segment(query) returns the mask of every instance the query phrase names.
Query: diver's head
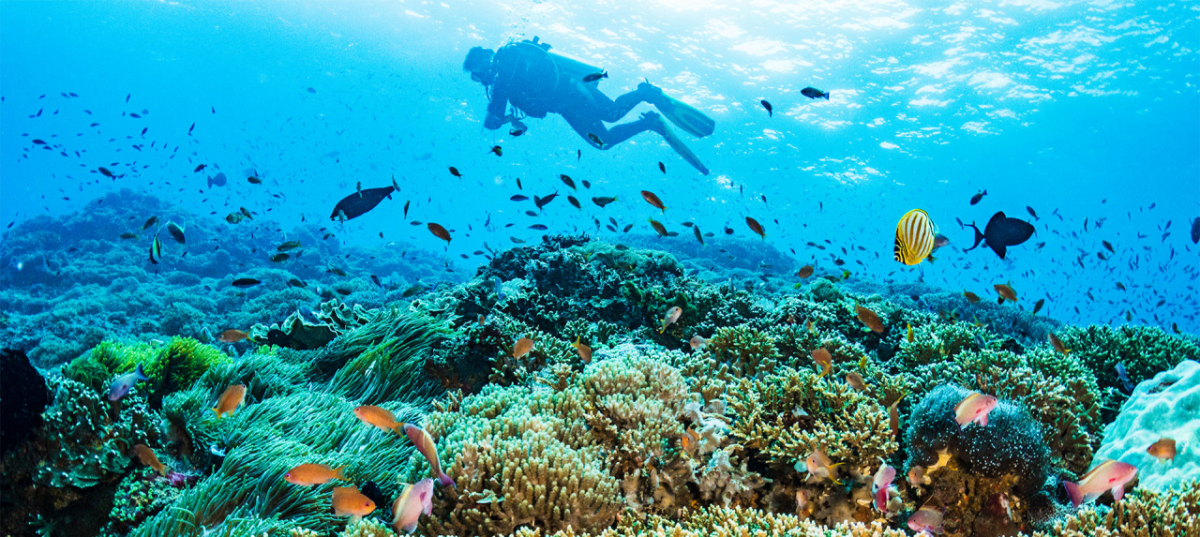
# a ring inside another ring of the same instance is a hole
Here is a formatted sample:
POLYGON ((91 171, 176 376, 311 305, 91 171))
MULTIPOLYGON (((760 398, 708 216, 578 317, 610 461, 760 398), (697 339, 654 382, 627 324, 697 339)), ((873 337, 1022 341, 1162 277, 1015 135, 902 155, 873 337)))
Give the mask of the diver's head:
POLYGON ((463 64, 463 70, 471 73, 472 80, 487 85, 491 82, 491 66, 494 53, 492 50, 477 46, 470 49, 463 64))

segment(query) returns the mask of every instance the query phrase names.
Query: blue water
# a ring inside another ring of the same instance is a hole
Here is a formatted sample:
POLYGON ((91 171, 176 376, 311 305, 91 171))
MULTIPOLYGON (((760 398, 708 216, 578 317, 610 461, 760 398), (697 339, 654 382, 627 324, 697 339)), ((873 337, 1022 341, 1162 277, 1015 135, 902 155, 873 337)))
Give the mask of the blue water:
POLYGON ((327 222, 334 203, 357 188, 385 187, 394 173, 402 192, 339 232, 338 240, 370 246, 404 241, 437 251, 468 271, 480 257, 460 255, 537 239, 536 222, 555 232, 583 231, 622 241, 592 218, 636 224, 632 233, 653 234, 646 220, 653 216, 679 235, 661 243, 693 241, 687 219, 719 235, 727 224, 743 239, 759 241, 743 223, 748 215, 765 224, 768 243, 821 272, 879 281, 923 281, 953 291, 968 289, 991 301, 994 283, 1011 282, 1026 309, 1044 297, 1044 314, 1070 323, 1149 324, 1198 333, 1196 281, 1200 259, 1188 231, 1200 212, 1200 26, 1194 4, 1021 1, 928 6, 895 2, 758 2, 733 8, 722 2, 367 2, 347 4, 285 2, 5 2, 0 7, 0 217, 2 224, 77 211, 106 192, 126 187, 167 199, 215 221, 245 205, 288 230, 306 220, 327 222), (527 121, 530 131, 518 138, 482 128, 486 97, 460 68, 467 49, 533 36, 611 73, 599 86, 613 98, 647 79, 717 119, 716 133, 700 140, 681 134, 713 173, 700 176, 650 132, 604 152, 591 149, 557 116, 527 121), (906 268, 890 259, 895 222, 911 208, 924 208, 952 242, 935 263, 906 268), (1002 260, 985 248, 965 253, 973 234, 955 221, 984 223, 997 211, 1035 222, 1037 234, 1002 260), (576 194, 584 210, 557 199, 536 219, 523 214, 534 205, 508 201, 513 194, 542 195, 576 194), (402 202, 411 200, 409 219, 443 224, 455 235, 450 246, 401 217, 402 202), (669 208, 663 215, 638 197, 643 188, 657 193, 669 208), (219 169, 231 178, 225 188, 207 189, 204 178, 219 169), (561 173, 592 185, 575 194, 558 180, 561 173), (799 95, 809 84, 832 93, 828 102, 799 95), (603 210, 587 201, 603 194, 621 198, 603 210), (258 170, 263 186, 244 181, 247 168, 258 170), (990 193, 975 207, 967 200, 982 188, 990 193), (124 177, 113 181, 97 173, 101 165, 124 177), (757 104, 761 98, 775 105, 774 118, 757 104), (502 158, 487 152, 497 143, 505 148, 502 158))

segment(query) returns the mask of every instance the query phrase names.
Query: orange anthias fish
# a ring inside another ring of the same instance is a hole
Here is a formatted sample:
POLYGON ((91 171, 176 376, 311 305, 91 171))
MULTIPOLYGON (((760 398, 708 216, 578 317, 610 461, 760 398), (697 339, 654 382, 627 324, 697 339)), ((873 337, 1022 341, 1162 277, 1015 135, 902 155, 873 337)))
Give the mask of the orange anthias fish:
POLYGON ((964 290, 963 295, 968 301, 968 302, 973 304, 980 302, 980 297, 974 293, 969 291, 964 290))
POLYGON ((707 341, 702 337, 698 335, 694 335, 689 341, 689 346, 694 350, 698 350, 702 348, 706 345, 707 341))
POLYGON ((216 405, 212 410, 216 413, 217 417, 220 418, 226 415, 231 415, 238 406, 243 402, 246 390, 245 384, 236 384, 228 387, 219 398, 216 405))
POLYGON ((227 343, 235 343, 245 339, 249 336, 247 332, 234 329, 229 329, 220 333, 218 337, 219 341, 227 343))
POLYGON ((826 375, 831 372, 832 355, 824 347, 811 352, 811 355, 815 362, 822 368, 822 372, 818 375, 818 379, 826 375))
POLYGON ((136 444, 134 448, 135 453, 141 462, 145 465, 150 467, 156 471, 162 476, 166 476, 168 472, 168 468, 162 463, 158 459, 154 451, 144 444, 136 444))
POLYGON ((700 439, 700 435, 693 429, 690 426, 685 432, 680 441, 681 447, 686 455, 689 457, 694 457, 700 439))
POLYGON ((344 475, 345 465, 335 468, 322 464, 301 464, 285 473, 285 481, 292 484, 304 486, 321 485, 335 479, 346 481, 349 479, 344 475))
POLYGON ((432 234, 441 239, 445 241, 449 244, 452 239, 450 233, 442 226, 436 223, 428 223, 427 227, 432 234))
POLYGON ((379 428, 400 433, 403 423, 397 421, 393 413, 381 407, 368 405, 365 405, 354 408, 354 413, 361 421, 379 428))
POLYGON ((674 306, 665 313, 662 326, 658 331, 660 334, 665 332, 666 328, 670 325, 678 321, 682 314, 682 310, 679 306, 674 306))
POLYGON ((648 221, 657 234, 661 237, 665 237, 669 235, 665 227, 662 223, 650 218, 648 221))
POLYGON ((333 488, 332 503, 336 516, 343 516, 362 517, 374 511, 376 506, 373 501, 364 495, 355 487, 337 487, 333 488))
POLYGON ((845 377, 845 379, 850 386, 857 391, 864 391, 866 388, 865 381, 859 373, 855 372, 850 372, 845 377))
POLYGON ((900 401, 908 394, 904 394, 889 406, 889 422, 892 433, 892 436, 898 438, 900 432, 898 411, 897 408, 900 401))
POLYGON ((746 217, 746 223, 754 233, 759 235, 761 239, 765 240, 765 232, 763 227, 758 221, 751 217, 746 217))
POLYGON ((1062 341, 1053 333, 1049 333, 1048 338, 1054 350, 1062 354, 1069 354, 1071 351, 1071 349, 1067 349, 1062 341))
POLYGON ((640 192, 643 198, 643 199, 654 207, 662 210, 664 214, 666 208, 661 200, 653 193, 649 191, 644 190, 640 192))
POLYGON ((1005 299, 1016 303, 1018 300, 1015 290, 1008 284, 995 284, 994 288, 1001 297, 998 302, 1003 303, 1005 299))
POLYGON ((590 364, 592 357, 592 347, 582 343, 579 335, 573 344, 571 345, 576 348, 578 354, 581 360, 585 365, 590 364))
POLYGON ((1147 452, 1161 461, 1173 460, 1177 454, 1176 443, 1174 439, 1163 437, 1147 448, 1147 452))
POLYGON ((972 392, 959 403, 955 407, 956 421, 963 430, 972 422, 977 423, 982 427, 986 427, 988 416, 991 410, 995 408, 998 403, 998 399, 994 396, 982 394, 978 392, 972 392))
POLYGON ((512 356, 517 359, 519 359, 528 353, 534 348, 535 341, 527 337, 521 337, 514 345, 512 352, 512 356))
POLYGON ((433 480, 428 478, 422 480, 414 485, 405 485, 402 493, 398 496, 393 505, 393 526, 397 532, 403 531, 411 534, 415 531, 419 518, 422 513, 429 517, 432 510, 433 480))
POLYGON ((813 275, 815 271, 814 267, 810 265, 806 265, 800 269, 797 275, 800 279, 805 279, 813 275))
POLYGON ((842 483, 836 479, 836 467, 844 463, 831 464, 831 459, 818 449, 813 452, 805 459, 805 463, 808 475, 805 481, 807 482, 815 476, 819 479, 828 478, 838 485, 842 483))
POLYGON ((1074 506, 1079 507, 1082 503, 1089 502, 1100 496, 1105 490, 1111 490, 1115 501, 1119 501, 1123 495, 1126 483, 1133 479, 1137 472, 1136 467, 1126 463, 1107 459, 1082 477, 1078 483, 1064 481, 1063 483, 1074 506))
POLYGON ((907 473, 908 482, 914 487, 924 485, 925 483, 925 469, 923 466, 913 465, 907 473))
POLYGON ((431 468, 433 475, 437 478, 440 485, 444 487, 455 487, 453 479, 442 471, 435 444, 431 435, 423 429, 413 424, 405 424, 403 428, 406 435, 422 455, 424 455, 431 468))
POLYGON ((855 305, 855 309, 858 319, 873 332, 880 333, 884 332, 884 326, 882 320, 875 312, 856 303, 855 305))

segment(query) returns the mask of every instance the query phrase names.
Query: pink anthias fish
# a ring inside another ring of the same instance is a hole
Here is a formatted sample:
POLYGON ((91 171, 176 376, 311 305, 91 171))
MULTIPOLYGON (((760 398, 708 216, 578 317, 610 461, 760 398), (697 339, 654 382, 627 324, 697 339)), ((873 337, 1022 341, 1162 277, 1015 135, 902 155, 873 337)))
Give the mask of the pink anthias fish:
POLYGON ((439 484, 444 487, 455 487, 453 479, 442 471, 435 444, 431 435, 423 429, 415 425, 406 423, 403 428, 406 435, 418 450, 427 460, 435 477, 437 477, 439 484))
POLYGON ((415 531, 420 514, 430 515, 432 510, 433 480, 427 477, 414 485, 406 485, 404 490, 395 501, 393 507, 394 518, 393 526, 397 532, 403 531, 411 534, 415 531))
POLYGON ((944 513, 934 508, 927 506, 923 506, 909 518, 907 524, 911 530, 918 532, 927 532, 939 534, 944 532, 943 521, 944 513))
POLYGON ((1107 459, 1084 475, 1078 483, 1062 482, 1075 508, 1082 504, 1094 500, 1107 490, 1111 490, 1114 500, 1118 501, 1122 498, 1125 486, 1137 474, 1137 468, 1127 463, 1107 459))
POLYGON ((997 406, 999 400, 995 397, 990 395, 985 395, 978 392, 972 392, 955 407, 956 421, 963 430, 972 422, 977 423, 982 427, 986 427, 989 412, 997 406))
POLYGON ((876 472, 872 486, 872 495, 874 499, 874 504, 876 509, 882 512, 886 512, 889 499, 889 489, 896 475, 896 469, 886 464, 881 464, 880 469, 876 472))

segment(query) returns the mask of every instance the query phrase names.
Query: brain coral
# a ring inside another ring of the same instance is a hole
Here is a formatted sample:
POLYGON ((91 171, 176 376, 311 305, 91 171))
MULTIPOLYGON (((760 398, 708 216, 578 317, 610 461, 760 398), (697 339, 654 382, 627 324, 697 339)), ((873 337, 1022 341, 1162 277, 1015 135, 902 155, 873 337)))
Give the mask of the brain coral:
POLYGON ((1104 442, 1096 454, 1097 460, 1108 459, 1117 460, 1137 466, 1140 486, 1158 492, 1190 480, 1200 479, 1200 371, 1200 363, 1187 359, 1173 369, 1158 374, 1151 379, 1139 384, 1123 406, 1116 420, 1105 428, 1104 442), (1149 446, 1164 437, 1176 440, 1177 454, 1173 461, 1160 461, 1146 451, 1149 446))

